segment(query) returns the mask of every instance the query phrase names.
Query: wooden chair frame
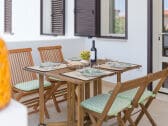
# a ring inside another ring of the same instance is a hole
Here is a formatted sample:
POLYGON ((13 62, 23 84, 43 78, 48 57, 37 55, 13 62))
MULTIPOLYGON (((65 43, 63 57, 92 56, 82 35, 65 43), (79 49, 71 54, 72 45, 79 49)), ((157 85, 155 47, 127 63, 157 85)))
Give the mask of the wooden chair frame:
MULTIPOLYGON (((157 126, 155 122, 152 118, 152 117, 148 111, 148 109, 152 102, 156 97, 150 97, 146 100, 148 101, 144 104, 141 103, 139 104, 141 108, 141 111, 137 117, 135 121, 135 125, 138 125, 144 114, 146 115, 146 116, 149 120, 152 125, 153 126, 157 126)), ((152 76, 152 74, 149 74, 149 78, 151 76, 151 79, 154 79, 159 77, 160 75, 160 79, 161 78, 156 86, 153 90, 152 93, 156 95, 159 91, 162 86, 167 78, 168 75, 167 70, 164 70, 163 72, 158 75, 157 74, 154 76, 152 76)))
MULTIPOLYGON (((137 122, 134 122, 131 117, 131 114, 134 109, 134 108, 138 107, 139 103, 139 101, 145 90, 149 85, 152 82, 156 80, 160 80, 158 84, 153 93, 156 94, 160 88, 167 77, 168 75, 168 69, 165 69, 165 70, 157 72, 153 74, 150 74, 144 77, 136 79, 122 83, 118 83, 112 93, 102 113, 97 113, 84 108, 83 109, 84 113, 87 113, 89 116, 93 124, 93 126, 101 126, 104 120, 111 118, 117 117, 117 118, 119 125, 124 126, 125 126, 127 119, 132 126, 136 126, 137 122), (109 111, 115 99, 119 93, 133 89, 136 89, 134 88, 138 88, 138 90, 136 94, 132 100, 132 104, 131 102, 132 107, 131 108, 127 108, 121 112, 119 112, 117 116, 113 116, 109 117, 107 114, 109 111), (124 115, 122 118, 122 113, 124 113, 124 115)), ((147 111, 147 108, 150 104, 153 99, 153 98, 150 97, 146 104, 143 107, 142 103, 140 106, 141 106, 143 111, 140 114, 140 115, 136 121, 139 119, 141 119, 143 114, 145 113, 150 119, 151 123, 152 121, 154 122, 150 115, 147 111)))
MULTIPOLYGON (((58 45, 59 46, 53 46, 39 47, 38 49, 40 56, 42 62, 64 62, 64 60, 63 56, 62 51, 61 52, 62 47, 58 45)), ((51 79, 48 77, 47 76, 47 80, 53 83, 55 83, 55 87, 51 90, 53 91, 50 91, 51 96, 53 99, 55 107, 57 112, 61 112, 60 108, 58 104, 59 103, 67 100, 66 96, 67 94, 67 83, 64 81, 59 81, 59 82, 55 80, 51 79), (58 97, 62 97, 60 96, 64 96, 64 99, 58 100, 57 99, 58 97), (64 86, 64 88, 59 89, 60 86, 64 86), (51 94, 54 93, 54 95, 51 94)))
MULTIPOLYGON (((11 84, 14 85, 18 83, 34 80, 36 80, 38 79, 35 73, 28 72, 23 70, 24 67, 27 67, 27 65, 32 66, 34 65, 33 59, 31 53, 32 49, 30 48, 25 48, 21 49, 13 49, 8 51, 9 53, 10 68, 11 74, 11 84)), ((33 108, 34 110, 35 111, 30 111, 29 114, 32 113, 37 112, 38 110, 39 102, 39 98, 38 93, 39 95, 39 89, 37 89, 29 91, 25 91, 18 89, 13 86, 12 85, 13 94, 13 98, 27 106, 29 108, 33 108), (31 96, 29 95, 37 95, 36 97, 25 99, 27 100, 21 100, 23 99, 27 96, 31 96)), ((49 117, 49 113, 48 113, 46 105, 45 106, 45 114, 48 119, 49 117)), ((53 87, 51 86, 45 88, 45 95, 47 94, 48 90, 49 90, 53 87)))

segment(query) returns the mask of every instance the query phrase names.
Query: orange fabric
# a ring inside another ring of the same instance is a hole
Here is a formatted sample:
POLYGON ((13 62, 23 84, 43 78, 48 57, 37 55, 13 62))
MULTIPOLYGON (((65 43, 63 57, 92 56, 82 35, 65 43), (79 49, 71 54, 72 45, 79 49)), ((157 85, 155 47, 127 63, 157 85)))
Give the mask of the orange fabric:
POLYGON ((7 49, 5 45, 5 43, 1 38, 0 40, 0 109, 4 108, 10 101, 11 97, 11 92, 10 77, 9 63, 8 58, 8 53, 7 49))

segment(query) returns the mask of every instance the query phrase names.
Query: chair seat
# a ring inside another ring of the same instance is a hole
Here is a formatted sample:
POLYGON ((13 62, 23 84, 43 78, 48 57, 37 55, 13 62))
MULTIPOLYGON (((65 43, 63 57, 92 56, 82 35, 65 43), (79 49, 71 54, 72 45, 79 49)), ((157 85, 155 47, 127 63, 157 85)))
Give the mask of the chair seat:
MULTIPOLYGON (((131 100, 133 99, 137 92, 137 89, 131 89, 133 90, 126 91, 122 93, 118 94, 119 97, 131 100)), ((139 101, 139 103, 144 103, 146 100, 147 99, 150 97, 155 97, 155 93, 154 95, 153 92, 147 90, 145 91, 144 92, 139 101)))
MULTIPOLYGON (((120 112, 126 108, 132 107, 131 106, 131 102, 135 95, 137 91, 137 89, 131 89, 133 90, 126 91, 122 93, 118 94, 118 95, 115 100, 114 103, 108 113, 108 116, 115 116, 120 112)), ((110 94, 101 94, 103 95, 99 95, 86 100, 81 103, 81 106, 85 108, 86 109, 99 113, 102 113, 107 102, 110 96, 110 94)), ((155 97, 155 93, 154 95, 153 92, 149 91, 145 91, 141 97, 139 101, 139 103, 144 103, 146 99, 152 96, 153 97, 155 97)))
MULTIPOLYGON (((81 106, 85 108, 86 109, 99 113, 102 113, 107 102, 110 96, 110 94, 102 94, 97 96, 96 96, 86 100, 82 102, 81 101, 81 106)), ((113 104, 108 113, 108 116, 115 116, 120 112, 126 108, 129 108, 131 105, 131 101, 121 97, 116 97, 116 98, 113 104)))
MULTIPOLYGON (((20 83, 14 85, 14 87, 20 90, 26 91, 30 91, 34 90, 39 89, 39 80, 31 80, 33 81, 29 81, 20 83)), ((47 81, 44 81, 44 87, 52 86, 51 85, 51 83, 47 81)))
POLYGON ((63 81, 59 79, 54 77, 49 77, 47 78, 55 81, 61 81, 61 82, 63 81))

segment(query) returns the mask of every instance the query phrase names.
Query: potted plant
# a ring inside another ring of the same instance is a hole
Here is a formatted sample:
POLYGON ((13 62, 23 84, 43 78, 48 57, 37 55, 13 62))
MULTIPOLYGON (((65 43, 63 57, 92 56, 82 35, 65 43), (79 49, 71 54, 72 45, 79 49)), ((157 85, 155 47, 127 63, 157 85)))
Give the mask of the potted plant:
POLYGON ((82 60, 82 62, 87 63, 89 63, 90 55, 90 51, 86 50, 82 50, 84 51, 81 51, 80 56, 82 60))

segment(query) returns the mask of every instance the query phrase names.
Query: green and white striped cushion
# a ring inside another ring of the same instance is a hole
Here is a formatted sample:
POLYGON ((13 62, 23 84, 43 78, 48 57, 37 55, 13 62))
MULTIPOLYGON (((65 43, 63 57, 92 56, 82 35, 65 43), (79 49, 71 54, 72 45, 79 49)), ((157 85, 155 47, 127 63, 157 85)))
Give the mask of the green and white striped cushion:
MULTIPOLYGON (((39 81, 37 80, 31 80, 33 81, 29 81, 20 83, 14 85, 15 88, 25 91, 31 91, 39 88, 39 81)), ((44 81, 44 87, 52 86, 51 85, 51 83, 47 81, 44 81)))
MULTIPOLYGON (((110 96, 110 94, 103 94, 96 96, 86 100, 82 102, 81 101, 81 106, 85 108, 98 113, 102 113, 107 102, 110 96)), ((118 97, 117 96, 113 104, 108 113, 109 116, 115 116, 120 112, 126 108, 129 108, 131 105, 131 101, 124 98, 118 97)))

